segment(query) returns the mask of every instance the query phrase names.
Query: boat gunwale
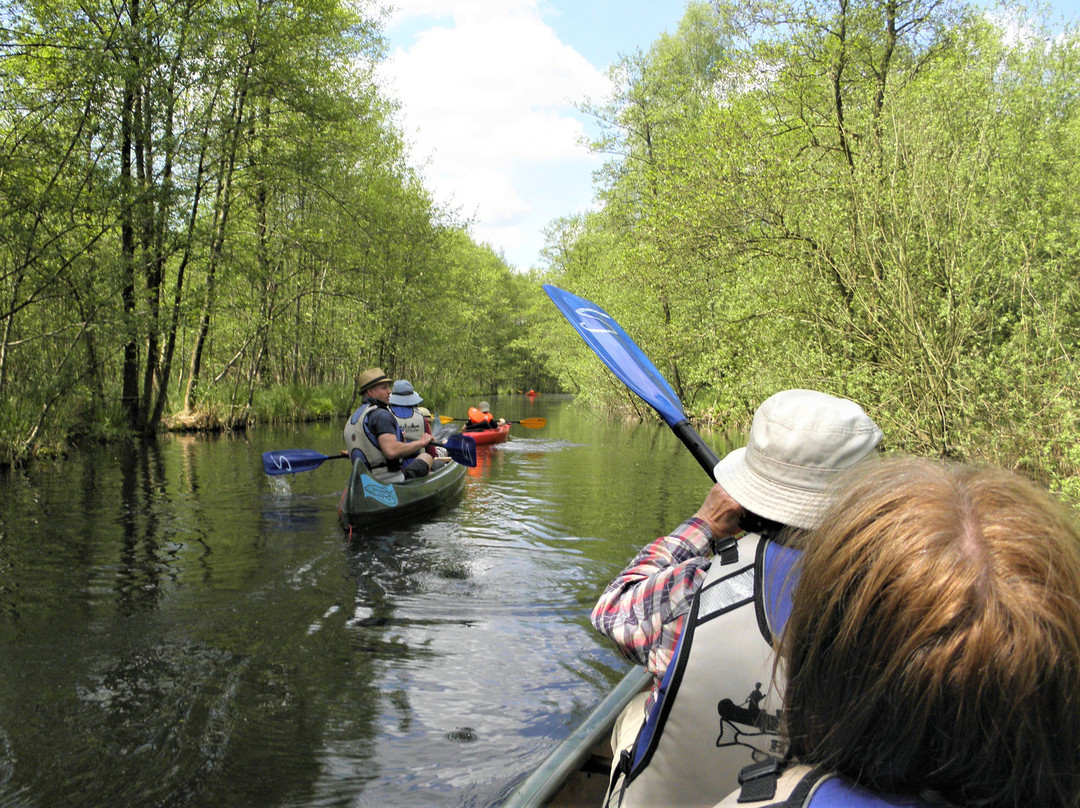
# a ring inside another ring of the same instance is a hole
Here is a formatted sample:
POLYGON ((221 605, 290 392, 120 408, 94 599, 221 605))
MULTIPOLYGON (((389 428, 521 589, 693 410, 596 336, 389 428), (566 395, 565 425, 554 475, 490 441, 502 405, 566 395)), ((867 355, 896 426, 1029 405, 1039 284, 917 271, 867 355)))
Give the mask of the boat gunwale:
POLYGON ((643 666, 634 666, 580 724, 516 787, 502 804, 502 808, 539 808, 549 805, 587 760, 596 746, 609 738, 616 719, 629 702, 652 683, 653 675, 643 666))
POLYGON ((448 462, 445 466, 424 476, 397 483, 379 483, 392 486, 398 494, 398 503, 393 506, 379 505, 375 507, 358 510, 352 510, 353 501, 366 502, 370 498, 354 496, 354 489, 362 485, 361 478, 366 475, 371 478, 370 471, 361 459, 356 459, 338 507, 339 519, 343 525, 364 526, 379 524, 422 514, 440 506, 459 493, 464 483, 466 467, 453 461, 448 462))

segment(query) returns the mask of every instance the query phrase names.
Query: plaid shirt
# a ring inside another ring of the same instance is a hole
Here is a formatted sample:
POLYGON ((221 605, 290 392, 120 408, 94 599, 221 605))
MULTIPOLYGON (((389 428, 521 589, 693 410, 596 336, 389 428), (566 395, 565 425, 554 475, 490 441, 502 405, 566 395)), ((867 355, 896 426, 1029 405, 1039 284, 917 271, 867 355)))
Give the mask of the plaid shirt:
POLYGON ((656 686, 670 663, 693 599, 703 583, 711 565, 712 533, 702 519, 692 516, 670 536, 660 537, 640 551, 630 565, 611 582, 593 609, 591 617, 593 624, 600 633, 612 639, 628 659, 647 668, 656 677, 646 710, 654 698, 656 686))

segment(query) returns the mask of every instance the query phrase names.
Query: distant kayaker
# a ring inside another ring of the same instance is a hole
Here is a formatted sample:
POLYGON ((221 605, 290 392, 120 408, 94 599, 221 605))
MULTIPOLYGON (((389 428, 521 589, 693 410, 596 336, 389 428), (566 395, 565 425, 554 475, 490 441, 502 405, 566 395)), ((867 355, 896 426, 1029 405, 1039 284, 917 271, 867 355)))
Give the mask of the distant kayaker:
POLYGON ((495 419, 491 412, 489 403, 486 401, 481 401, 477 407, 470 407, 468 413, 468 420, 462 432, 493 430, 505 423, 505 419, 495 419))
POLYGON ((1034 484, 1011 472, 923 459, 901 458, 861 467, 837 492, 834 503, 804 544, 779 655, 786 674, 784 735, 790 760, 746 775, 742 789, 719 804, 725 808, 760 805, 811 806, 982 806, 1002 808, 1080 805, 1080 535, 1075 518, 1034 484), (888 801, 873 801, 873 794, 888 795, 888 801))
POLYGON ((593 626, 612 639, 627 658, 648 668, 655 676, 653 689, 631 702, 616 721, 612 742, 615 760, 612 806, 710 805, 737 788, 739 769, 779 750, 778 725, 779 696, 772 684, 770 594, 787 578, 788 542, 817 524, 831 498, 827 490, 839 473, 872 455, 882 433, 857 403, 814 391, 790 390, 771 395, 755 412, 746 447, 730 452, 714 469, 715 484, 699 510, 672 534, 651 542, 607 588, 592 611, 593 626), (739 706, 760 681, 769 683, 753 711, 739 706), (664 679, 663 696, 657 696, 657 686, 664 679))
POLYGON ((417 439, 407 440, 388 404, 394 387, 391 381, 379 367, 364 370, 358 379, 359 389, 363 397, 360 407, 352 414, 344 429, 343 436, 351 457, 362 456, 377 481, 393 483, 427 475, 430 471, 433 458, 426 450, 433 438, 430 432, 423 432, 417 439))

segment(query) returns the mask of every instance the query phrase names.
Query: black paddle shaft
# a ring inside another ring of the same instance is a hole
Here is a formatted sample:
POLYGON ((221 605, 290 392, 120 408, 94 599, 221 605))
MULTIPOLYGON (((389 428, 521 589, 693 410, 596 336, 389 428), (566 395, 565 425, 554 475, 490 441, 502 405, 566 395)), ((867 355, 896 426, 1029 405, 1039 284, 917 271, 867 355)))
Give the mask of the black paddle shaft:
POLYGON ((706 472, 713 480, 714 469, 719 459, 713 451, 704 441, 688 420, 682 420, 671 426, 672 431, 683 443, 706 472))

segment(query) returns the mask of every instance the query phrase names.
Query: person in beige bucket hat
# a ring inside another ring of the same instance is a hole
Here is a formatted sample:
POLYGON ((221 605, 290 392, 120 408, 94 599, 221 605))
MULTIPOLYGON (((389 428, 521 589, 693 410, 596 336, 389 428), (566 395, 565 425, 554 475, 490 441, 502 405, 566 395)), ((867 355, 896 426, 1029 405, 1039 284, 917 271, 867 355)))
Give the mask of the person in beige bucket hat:
POLYGON ((700 508, 673 533, 653 541, 609 584, 592 611, 592 623, 628 658, 654 674, 653 687, 629 704, 618 719, 612 739, 615 762, 613 777, 621 806, 713 804, 738 787, 738 770, 776 753, 780 683, 772 676, 770 630, 776 581, 787 577, 772 573, 792 553, 785 545, 818 525, 831 500, 831 485, 844 472, 874 453, 883 433, 857 403, 812 390, 794 389, 773 394, 756 409, 745 447, 729 452, 714 468, 715 483, 700 508), (764 695, 755 687, 764 681, 771 685, 764 695))
POLYGON ((830 500, 827 490, 840 473, 868 456, 880 441, 882 432, 856 402, 806 390, 794 389, 775 394, 764 402, 754 414, 747 445, 731 452, 715 466, 713 478, 741 508, 773 521, 793 527, 809 529, 816 527, 830 500))
POLYGON ((505 420, 501 418, 496 421, 491 411, 490 404, 486 401, 482 401, 475 407, 470 407, 463 432, 483 431, 496 429, 504 424, 505 420))

